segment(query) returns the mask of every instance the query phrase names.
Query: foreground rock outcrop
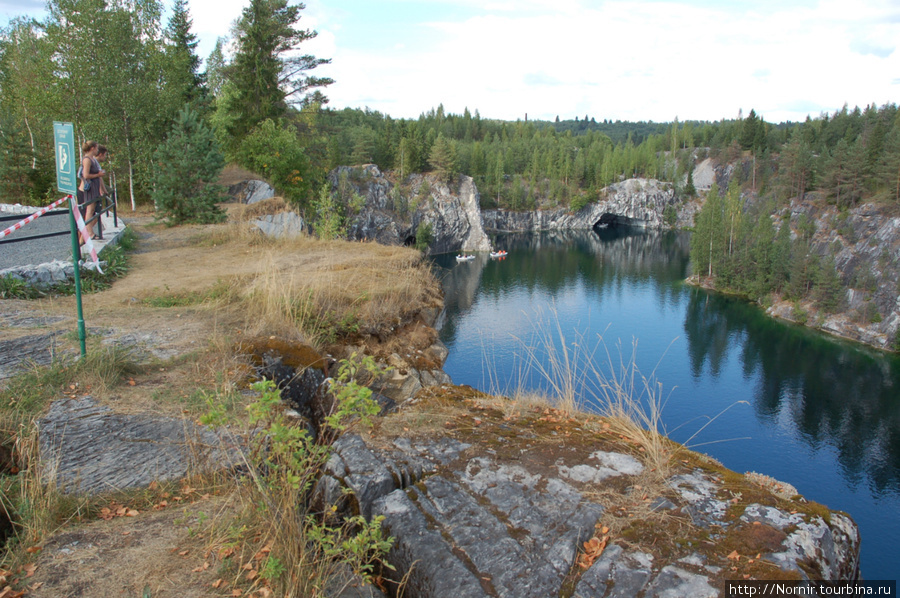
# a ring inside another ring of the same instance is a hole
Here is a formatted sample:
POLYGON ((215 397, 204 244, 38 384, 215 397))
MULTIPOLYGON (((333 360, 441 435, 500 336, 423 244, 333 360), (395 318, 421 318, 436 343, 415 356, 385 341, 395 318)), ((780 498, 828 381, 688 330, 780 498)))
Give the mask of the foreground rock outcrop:
POLYGON ((147 414, 119 414, 87 397, 56 401, 38 422, 40 454, 46 481, 52 482, 63 491, 90 494, 144 487, 155 481, 177 480, 189 474, 232 467, 239 462, 238 443, 224 429, 217 433, 186 420, 147 414))
POLYGON ((653 467, 643 446, 596 418, 571 419, 553 408, 520 408, 466 389, 444 385, 423 391, 416 400, 384 419, 370 436, 347 435, 339 440, 317 492, 321 506, 335 505, 339 511, 383 518, 384 529, 396 539, 388 559, 398 579, 407 575, 409 598, 455 597, 636 596, 718 596, 729 579, 855 579, 858 575, 859 534, 850 517, 777 491, 779 485, 739 475, 704 457, 674 445, 664 472, 653 467))

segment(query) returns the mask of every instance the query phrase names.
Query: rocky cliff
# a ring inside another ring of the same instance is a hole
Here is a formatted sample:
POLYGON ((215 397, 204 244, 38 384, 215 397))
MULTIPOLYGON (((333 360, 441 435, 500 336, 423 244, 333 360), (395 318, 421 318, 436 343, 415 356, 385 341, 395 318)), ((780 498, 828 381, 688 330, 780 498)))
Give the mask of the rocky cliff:
POLYGON ((429 253, 444 253, 456 251, 489 251, 490 242, 482 227, 478 191, 471 177, 458 176, 449 185, 430 174, 413 174, 398 185, 386 176, 374 164, 361 167, 341 167, 330 173, 333 189, 338 189, 341 178, 345 177, 356 193, 364 197, 364 203, 359 212, 350 219, 347 237, 357 240, 373 240, 385 244, 414 244, 421 225, 430 225, 432 237, 429 253))
POLYGON ((674 188, 670 184, 650 179, 629 179, 605 188, 600 199, 575 212, 570 212, 564 209, 517 212, 506 210, 489 210, 482 213, 485 229, 496 231, 528 231, 566 229, 590 229, 597 225, 626 225, 647 228, 662 228, 666 226, 664 216, 665 209, 676 204, 674 188))
POLYGON ((823 257, 832 257, 844 287, 842 303, 837 313, 824 313, 809 302, 798 306, 791 302, 779 301, 767 309, 769 314, 789 320, 798 321, 833 334, 884 349, 900 350, 900 247, 900 218, 885 207, 872 203, 864 204, 843 212, 812 194, 808 194, 805 201, 794 200, 783 212, 785 217, 789 214, 794 229, 803 216, 815 227, 811 243, 811 250, 823 257))

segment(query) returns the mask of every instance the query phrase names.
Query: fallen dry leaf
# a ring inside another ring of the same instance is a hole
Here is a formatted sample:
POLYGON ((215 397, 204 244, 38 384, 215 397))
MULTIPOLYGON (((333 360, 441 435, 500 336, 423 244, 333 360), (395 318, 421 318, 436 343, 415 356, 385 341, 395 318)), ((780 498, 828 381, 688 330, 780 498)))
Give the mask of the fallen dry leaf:
POLYGON ((733 550, 727 557, 728 559, 733 560, 738 560, 742 557, 738 554, 736 550, 733 550))
POLYGON ((211 584, 214 589, 219 589, 225 583, 224 579, 220 578, 211 584))
POLYGON ((226 548, 221 548, 218 553, 218 558, 221 560, 232 556, 235 552, 234 548, 230 547, 226 548))
POLYGON ((23 568, 26 573, 25 577, 28 578, 28 577, 32 577, 34 575, 37 568, 37 565, 33 563, 27 563, 23 568))

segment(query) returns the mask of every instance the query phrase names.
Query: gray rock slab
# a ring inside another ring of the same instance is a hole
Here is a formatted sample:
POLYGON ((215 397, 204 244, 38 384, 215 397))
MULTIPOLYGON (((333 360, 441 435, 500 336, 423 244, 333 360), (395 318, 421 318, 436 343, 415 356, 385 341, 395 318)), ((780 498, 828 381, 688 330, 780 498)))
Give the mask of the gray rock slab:
POLYGON ((254 226, 267 236, 275 238, 294 238, 306 234, 306 225, 303 219, 297 213, 290 211, 273 214, 265 215, 252 222, 254 226))
POLYGON ((328 472, 351 489, 356 500, 357 506, 356 510, 368 519, 371 515, 372 503, 377 499, 393 491, 396 487, 393 476, 382 461, 375 457, 358 435, 351 434, 341 437, 335 442, 334 449, 340 460, 331 459, 328 463, 328 472))
POLYGON ((645 595, 649 598, 681 598, 685 597, 698 598, 715 598, 719 595, 718 591, 709 584, 706 576, 693 573, 672 565, 668 565, 662 569, 647 589, 645 595))
POLYGON ((98 404, 90 397, 53 402, 46 416, 38 421, 40 453, 47 481, 53 480, 64 491, 91 494, 147 486, 152 482, 178 479, 192 473, 236 465, 239 457, 238 442, 224 433, 219 434, 186 420, 147 414, 126 415, 114 413, 107 407, 98 404))
POLYGON ((376 500, 371 513, 384 517, 383 528, 396 539, 387 558, 400 572, 408 572, 406 595, 412 597, 487 598, 491 595, 475 574, 466 567, 443 538, 440 533, 431 527, 426 517, 403 490, 396 490, 386 496, 376 500))
POLYGON ((25 364, 32 363, 39 365, 47 365, 51 363, 56 352, 56 338, 62 332, 52 332, 44 334, 30 335, 3 341, 0 345, 0 380, 8 378, 14 375, 23 368, 25 364))
MULTIPOLYGON (((387 560, 396 568, 395 581, 407 576, 409 582, 403 594, 409 598, 463 597, 540 598, 559 595, 574 567, 581 544, 593 535, 605 509, 588 490, 597 487, 597 479, 639 475, 645 467, 633 456, 607 451, 582 452, 573 457, 503 452, 472 438, 470 444, 451 438, 394 438, 388 446, 375 441, 370 445, 356 435, 339 439, 319 493, 338 506, 347 500, 343 487, 359 500, 360 512, 384 517, 383 530, 396 540, 387 560)), ((762 557, 788 570, 797 571, 802 561, 831 578, 853 578, 857 571, 859 538, 855 525, 840 513, 832 513, 829 526, 819 517, 791 513, 758 504, 749 505, 738 522, 726 518, 725 490, 718 475, 698 468, 668 477, 664 496, 655 496, 657 508, 684 511, 699 525, 726 534, 737 527, 765 523, 791 531, 780 548, 762 557)), ((670 557, 651 554, 652 547, 634 546, 612 538, 602 555, 585 571, 578 570, 573 595, 578 598, 715 596, 725 571, 691 548, 670 557)))

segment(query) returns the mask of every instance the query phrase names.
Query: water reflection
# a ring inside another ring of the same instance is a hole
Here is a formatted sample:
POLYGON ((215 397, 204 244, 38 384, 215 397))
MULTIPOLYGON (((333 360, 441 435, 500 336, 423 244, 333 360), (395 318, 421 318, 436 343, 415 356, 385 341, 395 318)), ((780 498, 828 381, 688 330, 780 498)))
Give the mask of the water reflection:
POLYGON ((759 307, 739 299, 709 293, 683 284, 689 261, 689 235, 682 233, 658 233, 615 227, 604 231, 510 234, 497 237, 494 246, 509 250, 509 258, 498 262, 483 254, 471 262, 457 264, 453 255, 437 257, 436 265, 443 277, 447 317, 440 336, 451 350, 445 368, 455 382, 492 390, 491 382, 528 382, 530 390, 545 387, 537 376, 517 378, 516 352, 522 349, 513 336, 528 338, 536 311, 555 305, 561 330, 568 334, 574 330, 589 340, 600 334, 614 342, 620 338, 627 351, 631 338, 639 339, 638 367, 648 372, 666 352, 659 378, 667 389, 678 389, 663 415, 673 435, 690 434, 689 422, 700 421, 735 401, 748 401, 717 420, 710 441, 749 437, 746 441, 712 444, 704 448, 734 469, 762 471, 794 483, 810 498, 853 514, 863 535, 862 571, 876 580, 895 574, 895 544, 900 528, 900 359, 769 318, 759 307))
MULTIPOLYGON (((683 328, 691 376, 696 380, 720 378, 734 352, 738 352, 744 380, 753 386, 748 395, 758 420, 769 427, 790 419, 803 442, 815 449, 825 445, 835 447, 843 473, 854 485, 865 476, 876 492, 900 492, 900 360, 769 318, 760 308, 740 299, 713 294, 682 285, 688 266, 689 236, 683 233, 661 233, 619 227, 596 231, 569 231, 511 234, 495 237, 495 246, 509 251, 509 257, 501 261, 480 254, 473 262, 457 263, 451 254, 434 260, 442 275, 448 318, 440 334, 449 347, 455 344, 458 325, 479 300, 501 305, 506 314, 549 300, 564 302, 568 309, 593 309, 622 300, 622 289, 629 286, 631 302, 637 292, 652 294, 656 306, 674 306, 683 313, 683 328)), ((655 317, 644 305, 635 313, 615 316, 634 320, 622 323, 644 342, 654 333, 653 324, 642 320, 655 317)), ((680 380, 665 380, 667 386, 685 386, 680 380)))
POLYGON ((753 407, 758 418, 771 425, 785 417, 792 421, 805 442, 814 449, 826 444, 837 449, 838 460, 844 474, 855 485, 865 476, 876 493, 900 492, 900 359, 826 337, 806 329, 773 321, 758 308, 743 301, 691 289, 685 315, 685 329, 693 376, 718 376, 729 352, 739 350, 744 376, 758 380, 754 394, 753 407))
MULTIPOLYGON (((565 290, 578 286, 586 287, 594 304, 600 304, 609 293, 621 293, 623 286, 630 284, 645 284, 651 286, 659 304, 681 300, 681 290, 670 282, 685 278, 688 260, 689 238, 685 233, 642 232, 639 228, 616 227, 595 231, 557 231, 538 233, 508 233, 494 238, 494 247, 509 251, 509 257, 502 259, 491 259, 485 254, 477 254, 475 261, 457 262, 453 254, 436 256, 433 261, 443 282, 446 312, 459 315, 471 309, 478 295, 495 299, 514 291, 529 300, 541 296, 559 297, 565 290)), ((446 342, 455 339, 454 318, 449 318, 442 330, 446 342)))

